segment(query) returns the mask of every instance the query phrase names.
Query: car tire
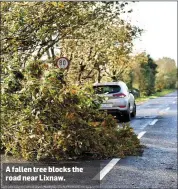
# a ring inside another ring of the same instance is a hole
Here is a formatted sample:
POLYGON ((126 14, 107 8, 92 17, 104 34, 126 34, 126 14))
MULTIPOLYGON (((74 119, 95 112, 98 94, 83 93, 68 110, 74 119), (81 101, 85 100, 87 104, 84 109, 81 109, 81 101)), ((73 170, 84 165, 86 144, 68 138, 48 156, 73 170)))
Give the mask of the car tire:
POLYGON ((136 115, 136 104, 134 102, 133 112, 132 110, 131 117, 135 117, 136 115))
POLYGON ((123 114, 123 121, 127 122, 131 121, 131 115, 130 110, 130 106, 129 106, 127 111, 123 114))

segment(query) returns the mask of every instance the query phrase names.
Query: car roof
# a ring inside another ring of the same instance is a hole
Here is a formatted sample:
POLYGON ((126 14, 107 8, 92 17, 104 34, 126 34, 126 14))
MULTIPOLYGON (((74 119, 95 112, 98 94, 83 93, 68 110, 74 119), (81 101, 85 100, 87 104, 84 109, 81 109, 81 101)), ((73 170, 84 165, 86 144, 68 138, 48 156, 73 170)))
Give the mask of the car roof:
POLYGON ((123 81, 119 81, 117 82, 108 82, 98 83, 94 83, 93 86, 97 86, 110 85, 126 85, 123 81))

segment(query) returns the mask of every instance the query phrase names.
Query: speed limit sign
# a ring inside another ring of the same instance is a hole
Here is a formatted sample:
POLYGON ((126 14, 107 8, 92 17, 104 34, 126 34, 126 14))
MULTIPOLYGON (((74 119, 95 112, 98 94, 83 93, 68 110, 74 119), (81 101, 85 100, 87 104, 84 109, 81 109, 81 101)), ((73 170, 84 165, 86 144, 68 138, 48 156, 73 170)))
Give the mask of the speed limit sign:
POLYGON ((64 69, 68 68, 69 64, 69 60, 65 57, 61 57, 57 59, 57 64, 58 68, 60 68, 64 69))

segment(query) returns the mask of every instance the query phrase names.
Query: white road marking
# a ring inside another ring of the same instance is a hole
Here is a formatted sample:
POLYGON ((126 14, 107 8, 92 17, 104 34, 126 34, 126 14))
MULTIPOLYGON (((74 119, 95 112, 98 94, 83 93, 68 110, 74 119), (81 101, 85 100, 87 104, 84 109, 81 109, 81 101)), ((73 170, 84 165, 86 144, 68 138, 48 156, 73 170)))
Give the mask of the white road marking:
MULTIPOLYGON (((147 122, 141 126, 140 127, 139 129, 144 129, 146 126, 151 125, 153 124, 154 125, 157 121, 159 120, 155 119, 152 121, 147 122), (155 123, 154 123, 154 122, 155 122, 155 123)), ((153 118, 156 117, 155 115, 153 118)), ((151 116, 151 118, 152 118, 152 117, 151 116)))
POLYGON ((170 107, 168 107, 165 109, 166 111, 170 109, 170 107))
POLYGON ((165 110, 161 110, 159 113, 159 114, 163 114, 167 112, 165 111, 167 111, 171 108, 169 107, 168 106, 165 110))
POLYGON ((148 125, 154 125, 158 120, 159 119, 155 119, 148 125))
POLYGON ((148 121, 147 123, 141 126, 140 125, 140 129, 144 129, 145 127, 149 125, 148 121))
POLYGON ((139 133, 137 137, 139 140, 146 132, 147 131, 143 131, 139 133))
POLYGON ((94 180, 102 180, 105 176, 117 163, 120 159, 121 158, 113 158, 100 172, 100 173, 96 175, 93 179, 94 180))

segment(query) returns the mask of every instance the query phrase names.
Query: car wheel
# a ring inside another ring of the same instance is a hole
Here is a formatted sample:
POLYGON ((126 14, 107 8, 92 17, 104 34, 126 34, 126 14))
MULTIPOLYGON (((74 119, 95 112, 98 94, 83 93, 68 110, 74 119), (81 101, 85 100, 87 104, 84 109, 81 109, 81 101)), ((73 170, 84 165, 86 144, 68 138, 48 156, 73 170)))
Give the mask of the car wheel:
POLYGON ((123 118, 124 121, 127 122, 131 121, 131 115, 130 110, 130 106, 129 106, 127 111, 124 113, 123 118))
POLYGON ((136 115, 136 104, 134 102, 133 112, 132 110, 131 117, 135 117, 136 115))

